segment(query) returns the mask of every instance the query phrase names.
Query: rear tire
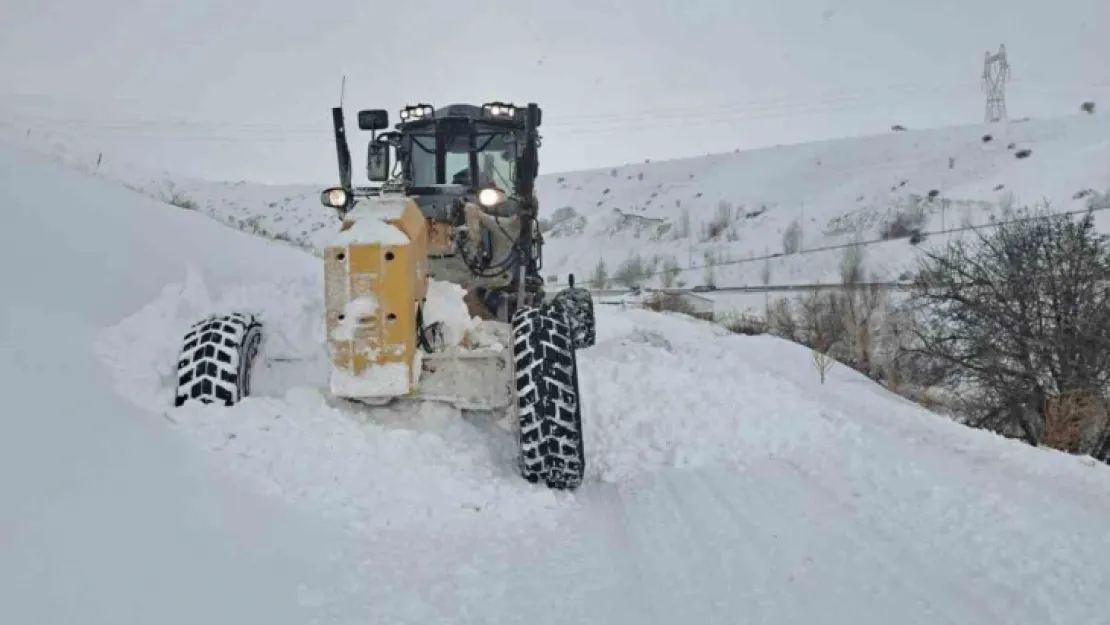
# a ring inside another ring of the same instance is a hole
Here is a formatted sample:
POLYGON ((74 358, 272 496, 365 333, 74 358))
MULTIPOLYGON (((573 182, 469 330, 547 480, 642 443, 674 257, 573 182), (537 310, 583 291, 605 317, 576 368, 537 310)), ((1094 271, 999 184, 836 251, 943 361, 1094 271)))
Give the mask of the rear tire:
POLYGON ((558 292, 552 299, 551 305, 560 309, 566 317, 570 328, 574 349, 582 349, 593 346, 596 342, 596 323, 592 296, 588 289, 572 286, 558 292))
POLYGON ((234 313, 227 315, 215 315, 193 325, 185 335, 178 365, 178 381, 175 400, 175 406, 181 406, 192 399, 207 404, 217 403, 230 407, 249 395, 253 362, 262 339, 262 327, 260 322, 251 314, 234 313))
POLYGON ((518 420, 519 468, 523 477, 533 483, 542 481, 552 489, 575 489, 582 483, 585 467, 581 409, 579 394, 576 356, 566 315, 557 306, 544 306, 540 308, 522 308, 513 317, 513 355, 515 382, 515 398, 518 420))

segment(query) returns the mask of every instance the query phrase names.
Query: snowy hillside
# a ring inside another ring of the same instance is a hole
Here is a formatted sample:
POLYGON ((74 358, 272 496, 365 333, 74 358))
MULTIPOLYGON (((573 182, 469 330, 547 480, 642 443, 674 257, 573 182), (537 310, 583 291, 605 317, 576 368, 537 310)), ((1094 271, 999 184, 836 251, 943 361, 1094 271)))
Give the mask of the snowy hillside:
MULTIPOLYGON (((715 265, 713 279, 721 286, 758 285, 763 262, 727 264, 784 252, 788 257, 772 261, 772 284, 835 281, 838 252, 790 257, 782 236, 795 219, 800 227, 799 250, 884 238, 882 230, 900 214, 914 217, 907 226, 927 231, 984 225, 1002 217, 1000 204, 1032 203, 1047 197, 1061 210, 1080 208, 1088 194, 1110 190, 1110 116, 1076 117, 893 133, 659 163, 649 163, 548 177, 541 189, 548 211, 571 207, 579 216, 550 233, 547 259, 551 271, 588 273, 603 256, 612 272, 635 253, 646 260, 674 258, 678 267, 715 265)), ((872 269, 885 279, 895 279, 912 261, 912 248, 905 238, 871 247, 872 269)), ((705 270, 679 274, 676 279, 691 286, 705 283, 705 270)), ((927 246, 943 237, 927 237, 927 246)))
MULTIPOLYGON (((796 220, 799 232, 797 249, 808 250, 860 241, 880 241, 866 246, 867 272, 880 280, 899 280, 915 267, 916 248, 905 235, 914 228, 927 233, 921 246, 926 248, 964 234, 927 234, 982 225, 1007 217, 1007 209, 1050 199, 1057 210, 1079 210, 1091 203, 1110 205, 1110 118, 1103 114, 884 134, 671 161, 541 176, 538 185, 546 225, 545 274, 563 284, 569 272, 587 278, 604 259, 611 279, 627 261, 638 259, 645 284, 691 287, 709 282, 721 287, 758 286, 766 263, 771 285, 835 282, 840 250, 793 255, 784 251, 784 233, 796 220)), ((318 202, 320 187, 286 187, 184 180, 114 161, 107 154, 98 171, 149 195, 196 208, 240 229, 317 250, 337 226, 333 214, 318 202)), ((65 137, 44 135, 28 138, 8 132, 7 140, 30 144, 68 163, 93 170, 98 155, 67 147, 65 137)), ((763 307, 763 296, 717 293, 718 309, 763 307)), ((1110 232, 1110 220, 1102 213, 1098 224, 1110 232)), ((620 288, 621 282, 612 278, 610 286, 620 288)))
POLYGON ((580 354, 589 479, 574 493, 553 493, 515 477, 511 436, 463 419, 447 407, 356 409, 325 397, 321 377, 320 267, 310 254, 227 229, 195 213, 160 204, 98 179, 5 147, 0 149, 3 350, 0 354, 0 390, 7 399, 0 426, 0 621, 15 623, 397 623, 645 623, 758 621, 791 624, 1093 623, 1103 619, 1110 552, 1110 468, 1088 460, 1030 447, 958 425, 898 398, 839 364, 821 385, 805 348, 770 337, 742 337, 685 317, 600 309, 598 345, 580 354), (268 333, 254 396, 233 408, 171 408, 174 361, 181 331, 202 313, 230 308, 251 308, 264 318, 268 333))

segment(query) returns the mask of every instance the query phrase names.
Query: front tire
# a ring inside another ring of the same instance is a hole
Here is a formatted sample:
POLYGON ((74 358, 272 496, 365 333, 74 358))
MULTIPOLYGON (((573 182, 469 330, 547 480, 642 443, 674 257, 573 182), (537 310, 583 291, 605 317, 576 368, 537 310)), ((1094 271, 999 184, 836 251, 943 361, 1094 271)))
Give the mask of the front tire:
POLYGON ((564 313, 557 306, 544 306, 540 308, 522 308, 512 317, 515 399, 518 419, 519 467, 523 478, 534 483, 542 481, 552 489, 574 489, 580 485, 584 477, 585 459, 576 359, 570 328, 564 313))
POLYGON ((218 403, 230 407, 249 395, 253 362, 257 354, 262 338, 262 325, 254 315, 240 313, 234 313, 227 315, 214 315, 194 324, 185 335, 178 365, 178 381, 174 405, 181 406, 192 400, 208 404, 218 403))

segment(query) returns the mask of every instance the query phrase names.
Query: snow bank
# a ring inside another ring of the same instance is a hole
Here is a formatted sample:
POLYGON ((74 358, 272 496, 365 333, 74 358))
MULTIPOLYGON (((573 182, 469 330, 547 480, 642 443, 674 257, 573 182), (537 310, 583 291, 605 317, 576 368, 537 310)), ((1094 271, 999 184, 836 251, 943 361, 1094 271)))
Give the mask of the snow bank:
MULTIPOLYGON (((131 380, 114 380, 93 346, 101 330, 154 299, 170 279, 182 280, 190 261, 196 261, 208 280, 219 283, 231 274, 249 280, 281 266, 293 276, 309 267, 284 249, 217 225, 203 216, 153 202, 112 185, 0 148, 0 286, 0 393, 5 397, 0 427, 0 623, 166 623, 233 622, 310 623, 320 613, 309 602, 317 590, 333 588, 345 578, 330 557, 350 546, 331 528, 236 483, 173 433, 169 422, 124 400, 117 391, 132 387, 147 391, 145 402, 176 355, 149 371, 126 367, 131 380), (50 203, 43 204, 42 189, 50 189, 50 203)), ((118 365, 157 350, 141 333, 119 334, 112 357, 118 365)), ((172 310, 149 310, 149 326, 172 320, 172 310)))
POLYGON ((742 345, 734 342, 723 328, 681 317, 634 310, 618 312, 604 306, 598 307, 598 345, 580 354, 580 383, 583 395, 587 450, 591 477, 608 481, 623 481, 663 467, 687 468, 721 464, 742 465, 754 458, 795 455, 801 451, 827 448, 857 434, 858 427, 849 419, 805 393, 791 379, 769 373, 761 360, 751 358, 742 345))
POLYGON ((289 280, 233 286, 217 296, 210 294, 197 270, 189 273, 185 283, 167 286, 158 299, 101 333, 98 350, 113 367, 118 391, 144 408, 162 414, 237 473, 267 492, 344 523, 350 529, 366 531, 400 527, 440 532, 464 531, 494 522, 502 527, 550 523, 572 502, 567 498, 521 481, 511 459, 511 438, 501 431, 492 438, 447 405, 402 403, 397 407, 375 407, 327 399, 328 365, 323 320, 322 282, 317 279, 289 280), (185 330, 198 318, 236 310, 254 312, 263 323, 264 335, 250 398, 233 407, 189 405, 172 410, 176 361, 185 330))

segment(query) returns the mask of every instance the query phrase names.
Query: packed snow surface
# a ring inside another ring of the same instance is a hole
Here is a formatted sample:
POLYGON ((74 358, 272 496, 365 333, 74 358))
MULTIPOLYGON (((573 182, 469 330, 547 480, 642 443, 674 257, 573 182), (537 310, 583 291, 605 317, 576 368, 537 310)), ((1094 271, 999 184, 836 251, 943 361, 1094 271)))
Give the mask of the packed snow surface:
POLYGON ((519 479, 513 460, 513 436, 490 426, 489 419, 436 404, 367 407, 328 396, 319 258, 220 226, 202 215, 162 204, 5 147, 0 149, 3 346, 0 377, 6 404, 0 423, 0 621, 15 623, 717 623, 760 622, 789 624, 1094 623, 1104 620, 1110 556, 1110 469, 1092 461, 1008 441, 928 413, 838 364, 821 384, 805 348, 769 337, 742 337, 691 318, 598 306, 598 344, 579 353, 588 473, 585 485, 574 493, 552 492, 519 479), (252 395, 235 407, 172 406, 175 365, 183 331, 200 316, 236 309, 260 314, 266 333, 252 395), (41 206, 41 188, 52 189, 50 211, 41 206))

